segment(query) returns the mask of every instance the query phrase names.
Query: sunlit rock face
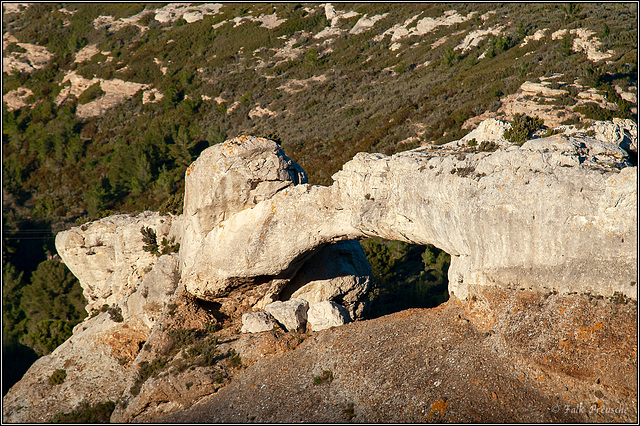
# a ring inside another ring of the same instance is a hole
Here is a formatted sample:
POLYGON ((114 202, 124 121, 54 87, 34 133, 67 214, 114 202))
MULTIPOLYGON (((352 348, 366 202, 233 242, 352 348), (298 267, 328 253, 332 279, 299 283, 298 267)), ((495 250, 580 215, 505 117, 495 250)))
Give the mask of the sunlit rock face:
POLYGON ((470 284, 610 295, 617 291, 635 299, 636 254, 637 202, 637 168, 630 165, 627 152, 618 145, 586 136, 556 136, 504 147, 494 152, 473 152, 452 147, 438 149, 420 148, 390 156, 360 153, 335 174, 333 186, 288 185, 269 198, 218 222, 201 241, 197 268, 182 277, 187 280, 187 289, 200 297, 213 299, 233 287, 250 282, 264 282, 270 279, 290 279, 312 250, 332 242, 368 236, 377 236, 420 244, 432 244, 453 256, 449 273, 450 291, 460 298, 467 298, 470 284))

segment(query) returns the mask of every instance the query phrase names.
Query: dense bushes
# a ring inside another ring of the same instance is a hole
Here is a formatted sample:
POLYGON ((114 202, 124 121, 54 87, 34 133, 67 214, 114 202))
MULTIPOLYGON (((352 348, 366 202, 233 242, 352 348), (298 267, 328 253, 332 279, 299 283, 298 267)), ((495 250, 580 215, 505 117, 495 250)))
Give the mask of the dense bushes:
POLYGON ((101 423, 109 423, 111 415, 115 407, 115 403, 112 401, 108 401, 103 403, 99 403, 92 405, 88 403, 84 403, 69 413, 59 413, 53 416, 49 421, 49 423, 78 423, 82 424, 101 423))

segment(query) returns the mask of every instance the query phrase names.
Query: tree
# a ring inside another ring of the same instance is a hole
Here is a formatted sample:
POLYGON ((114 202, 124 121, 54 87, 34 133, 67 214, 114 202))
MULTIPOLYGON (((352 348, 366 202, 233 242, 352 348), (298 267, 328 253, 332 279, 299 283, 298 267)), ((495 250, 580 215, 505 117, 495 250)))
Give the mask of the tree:
POLYGON ((84 308, 86 304, 79 282, 63 263, 53 260, 48 260, 39 264, 31 278, 31 283, 23 288, 20 308, 24 311, 27 321, 26 329, 27 334, 21 338, 21 342, 32 348, 40 355, 48 354, 60 344, 70 337, 74 326, 80 322, 86 315, 84 308))

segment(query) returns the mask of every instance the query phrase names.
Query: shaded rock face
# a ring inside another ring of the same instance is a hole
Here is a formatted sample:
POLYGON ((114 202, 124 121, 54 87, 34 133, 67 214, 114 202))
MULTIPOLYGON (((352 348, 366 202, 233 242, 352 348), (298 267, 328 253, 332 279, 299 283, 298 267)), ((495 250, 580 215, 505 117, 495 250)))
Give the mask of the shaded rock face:
POLYGON ((248 277, 288 277, 305 253, 334 241, 374 236, 420 244, 432 244, 452 255, 449 273, 450 292, 462 299, 469 297, 469 285, 499 286, 510 288, 531 288, 544 291, 579 292, 608 295, 618 292, 637 299, 634 283, 637 272, 637 188, 637 167, 631 167, 626 152, 617 145, 586 136, 562 136, 558 135, 491 152, 462 152, 453 148, 432 149, 421 148, 390 156, 360 153, 333 176, 335 183, 330 188, 302 184, 289 187, 251 208, 237 213, 210 231, 200 248, 210 261, 199 269, 200 277, 188 283, 188 290, 205 298, 248 277))
POLYGON ((354 240, 348 240, 326 246, 321 249, 303 264, 294 277, 281 292, 280 297, 283 301, 292 298, 300 298, 312 303, 323 301, 336 301, 344 306, 348 311, 352 318, 360 318, 365 304, 365 298, 371 287, 371 267, 359 243, 354 240))

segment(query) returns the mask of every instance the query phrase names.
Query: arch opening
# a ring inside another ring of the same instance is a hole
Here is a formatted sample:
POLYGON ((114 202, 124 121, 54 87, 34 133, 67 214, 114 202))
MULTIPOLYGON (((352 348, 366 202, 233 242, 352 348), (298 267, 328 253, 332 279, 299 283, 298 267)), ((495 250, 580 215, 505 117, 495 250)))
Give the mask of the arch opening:
POLYGON ((431 245, 419 245, 374 237, 365 239, 360 241, 372 269, 373 283, 366 309, 363 314, 364 319, 371 319, 410 308, 431 308, 439 305, 449 300, 448 283, 448 271, 451 260, 451 256, 446 252, 431 245))

